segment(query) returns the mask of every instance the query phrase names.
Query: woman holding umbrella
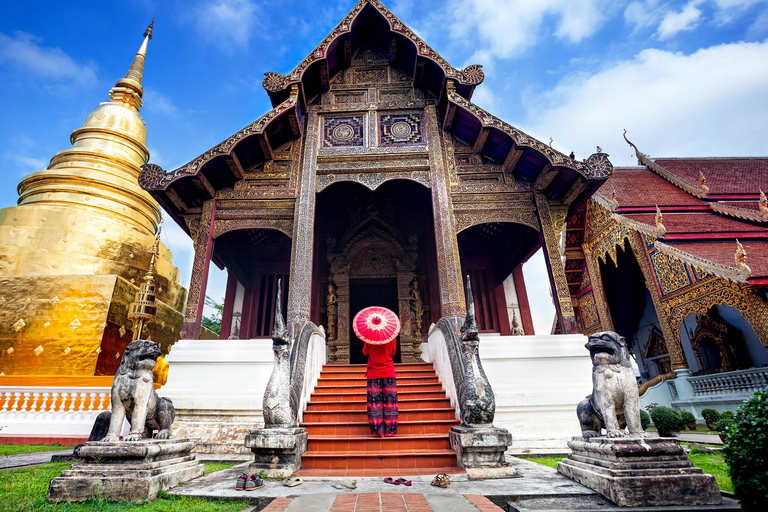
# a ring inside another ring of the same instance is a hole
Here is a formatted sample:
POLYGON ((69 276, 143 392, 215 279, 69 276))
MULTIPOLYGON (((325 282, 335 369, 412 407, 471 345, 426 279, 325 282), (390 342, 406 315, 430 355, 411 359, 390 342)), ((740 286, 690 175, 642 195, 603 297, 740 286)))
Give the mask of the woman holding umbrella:
POLYGON ((370 429, 373 435, 388 437, 397 433, 398 413, 396 376, 393 359, 397 346, 396 338, 400 330, 400 323, 396 314, 387 308, 373 306, 361 310, 353 319, 353 328, 358 338, 365 342, 362 353, 368 356, 366 376, 367 380, 367 409, 370 429))

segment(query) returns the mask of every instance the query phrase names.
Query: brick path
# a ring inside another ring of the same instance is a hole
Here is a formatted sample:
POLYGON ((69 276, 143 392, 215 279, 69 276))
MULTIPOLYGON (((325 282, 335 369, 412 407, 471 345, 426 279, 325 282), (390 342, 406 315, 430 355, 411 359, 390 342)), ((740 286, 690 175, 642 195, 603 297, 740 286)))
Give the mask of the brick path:
MULTIPOLYGON (((433 510, 424 495, 419 493, 362 493, 358 494, 341 494, 336 497, 328 512, 445 512, 433 510)), ((485 497, 481 495, 473 495, 467 494, 463 496, 467 501, 475 506, 479 512, 498 512, 502 510, 485 497)), ((261 512, 283 512, 292 502, 294 498, 276 498, 261 512)), ((462 499, 458 497, 454 499, 462 499)))

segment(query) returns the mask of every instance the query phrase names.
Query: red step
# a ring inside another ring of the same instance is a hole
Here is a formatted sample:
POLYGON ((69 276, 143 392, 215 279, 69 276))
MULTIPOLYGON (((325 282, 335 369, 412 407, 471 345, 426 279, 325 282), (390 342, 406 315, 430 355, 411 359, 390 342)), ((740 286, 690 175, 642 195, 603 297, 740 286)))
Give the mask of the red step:
POLYGON ((415 474, 422 474, 439 469, 461 472, 456 466, 456 454, 450 447, 448 432, 453 425, 460 424, 431 364, 409 364, 396 364, 399 414, 398 432, 395 436, 384 438, 372 435, 368 426, 366 407, 366 365, 325 365, 303 416, 302 426, 308 431, 308 451, 302 455, 302 471, 343 471, 346 476, 352 476, 349 471, 369 474, 370 470, 408 469, 415 474))

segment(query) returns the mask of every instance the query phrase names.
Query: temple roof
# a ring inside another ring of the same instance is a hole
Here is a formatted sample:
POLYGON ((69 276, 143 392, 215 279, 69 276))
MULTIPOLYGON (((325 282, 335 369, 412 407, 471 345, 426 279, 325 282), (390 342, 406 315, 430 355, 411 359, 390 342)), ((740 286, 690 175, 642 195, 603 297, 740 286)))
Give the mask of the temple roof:
MULTIPOLYGON (((319 105, 322 93, 329 91, 334 77, 351 66, 353 57, 360 48, 371 47, 407 78, 412 87, 424 91, 422 103, 435 105, 438 110, 439 122, 443 130, 466 142, 483 161, 498 166, 516 181, 541 192, 554 201, 570 205, 582 203, 597 189, 613 168, 605 153, 598 152, 583 160, 572 158, 517 129, 471 103, 472 91, 485 79, 481 67, 475 65, 459 70, 452 66, 377 0, 360 0, 334 30, 292 71, 285 76, 267 72, 263 83, 274 107, 265 115, 178 169, 167 173, 157 165, 146 165, 138 182, 161 204, 183 229, 188 230, 181 216, 197 210, 220 190, 233 188, 246 172, 272 160, 280 148, 301 137, 307 112, 319 105)), ((380 104, 372 103, 348 104, 350 110, 389 108, 379 99, 380 104)), ((295 191, 287 190, 279 197, 290 197, 295 191)))
POLYGON ((735 269, 736 239, 741 242, 747 254, 747 264, 752 272, 747 282, 753 284, 768 285, 768 253, 765 249, 768 241, 768 209, 763 215, 759 209, 760 191, 768 189, 768 158, 661 158, 652 160, 641 154, 652 166, 614 168, 614 172, 597 192, 607 202, 613 193, 618 205, 613 214, 654 228, 657 205, 662 213, 666 234, 659 240, 664 244, 675 248, 693 257, 735 269), (700 172, 705 176, 708 193, 697 192, 700 172))

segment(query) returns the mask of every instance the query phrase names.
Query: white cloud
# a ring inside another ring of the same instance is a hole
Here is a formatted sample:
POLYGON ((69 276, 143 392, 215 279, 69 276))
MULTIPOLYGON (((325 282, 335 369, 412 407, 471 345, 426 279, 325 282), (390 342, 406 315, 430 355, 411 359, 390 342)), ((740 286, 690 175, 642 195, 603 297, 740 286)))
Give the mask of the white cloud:
POLYGON ((658 28, 657 34, 660 40, 667 39, 682 31, 691 30, 696 27, 701 17, 702 12, 698 7, 704 0, 694 0, 685 5, 681 12, 667 11, 658 28))
POLYGON ((538 0, 534 2, 527 0, 476 0, 462 1, 454 0, 449 8, 453 14, 453 20, 450 26, 451 35, 456 38, 480 41, 482 46, 473 58, 508 58, 518 55, 535 44, 540 37, 546 37, 551 34, 570 43, 576 43, 593 34, 606 20, 612 9, 616 8, 620 2, 604 0, 538 0), (549 18, 555 18, 554 30, 549 30, 549 18))
POLYGON ((636 1, 629 3, 624 12, 624 16, 626 24, 634 25, 636 29, 649 27, 656 24, 663 14, 659 6, 659 0, 646 0, 644 1, 636 1))
POLYGON ((151 88, 145 88, 143 98, 143 108, 147 111, 160 113, 169 115, 177 112, 177 108, 168 97, 151 88))
POLYGON ((42 39, 25 32, 15 32, 12 37, 0 32, 0 64, 10 65, 25 74, 49 81, 45 85, 55 90, 65 87, 90 87, 96 83, 95 64, 91 63, 78 63, 59 48, 40 46, 42 39))
POLYGON ((231 47, 247 48, 250 40, 260 24, 257 6, 252 0, 211 0, 202 2, 192 9, 191 14, 197 30, 202 38, 219 44, 221 48, 232 52, 231 47))
POLYGON ((586 158, 598 144, 610 155, 615 165, 636 165, 631 152, 621 137, 623 127, 628 130, 630 139, 643 151, 658 156, 756 156, 765 154, 765 141, 768 137, 768 94, 768 66, 760 66, 755 63, 768 62, 768 40, 761 43, 726 44, 703 49, 689 55, 650 49, 642 51, 632 60, 620 62, 596 74, 566 77, 554 89, 527 99, 526 104, 530 105, 528 132, 544 141, 544 135, 553 134, 565 152, 574 150, 578 158, 586 158))

